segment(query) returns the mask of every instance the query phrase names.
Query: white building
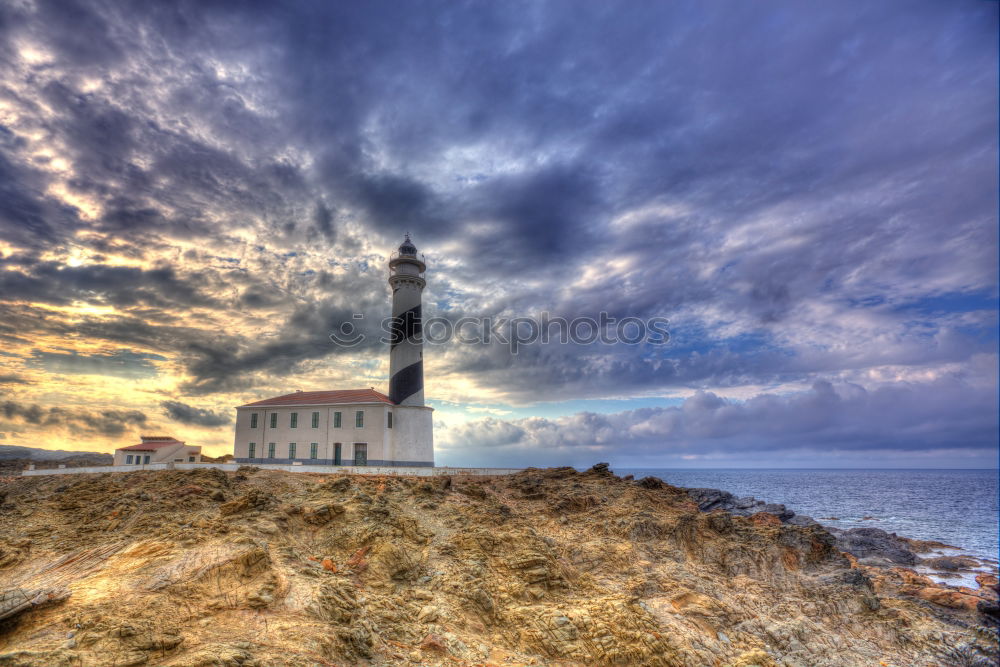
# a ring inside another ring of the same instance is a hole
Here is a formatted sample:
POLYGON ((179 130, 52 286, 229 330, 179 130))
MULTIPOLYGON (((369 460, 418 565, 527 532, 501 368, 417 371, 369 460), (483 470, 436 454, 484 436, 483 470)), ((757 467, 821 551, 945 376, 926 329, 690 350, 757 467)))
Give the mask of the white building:
POLYGON ((141 442, 135 445, 119 448, 115 450, 113 465, 121 466, 179 462, 188 463, 201 463, 201 446, 191 446, 170 436, 141 436, 141 442))
POLYGON ((373 389, 357 389, 296 392, 237 406, 234 451, 235 461, 242 463, 295 463, 331 465, 414 466, 434 466, 432 408, 424 406, 421 322, 421 297, 425 282, 423 275, 426 267, 407 235, 406 240, 390 258, 388 279, 392 290, 393 321, 390 354, 390 388, 388 396, 373 389))

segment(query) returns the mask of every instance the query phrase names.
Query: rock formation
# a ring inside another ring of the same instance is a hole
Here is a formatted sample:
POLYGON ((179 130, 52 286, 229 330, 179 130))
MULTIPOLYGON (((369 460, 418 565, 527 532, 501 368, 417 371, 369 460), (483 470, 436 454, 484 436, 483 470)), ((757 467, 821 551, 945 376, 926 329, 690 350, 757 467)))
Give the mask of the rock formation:
POLYGON ((874 570, 840 551, 835 537, 819 525, 793 525, 784 507, 773 514, 753 503, 749 517, 718 511, 701 512, 686 492, 652 479, 634 481, 616 478, 605 465, 581 474, 570 468, 535 470, 498 478, 421 478, 311 475, 243 468, 233 475, 211 470, 19 478, 7 483, 0 511, 0 580, 17 610, 0 622, 0 665, 243 665, 610 665, 767 667, 942 664, 947 650, 984 656, 991 634, 973 629, 988 620, 978 605, 996 600, 982 591, 954 592, 974 599, 940 599, 906 568, 874 570))

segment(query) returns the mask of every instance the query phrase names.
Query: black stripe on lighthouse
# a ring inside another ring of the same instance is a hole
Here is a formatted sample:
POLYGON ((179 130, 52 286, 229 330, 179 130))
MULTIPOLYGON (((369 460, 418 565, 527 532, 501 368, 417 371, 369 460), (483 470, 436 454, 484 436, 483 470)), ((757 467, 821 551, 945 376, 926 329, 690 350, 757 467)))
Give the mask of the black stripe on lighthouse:
POLYGON ((390 400, 395 404, 399 405, 407 398, 423 389, 423 376, 422 361, 418 361, 399 371, 390 378, 390 400))
POLYGON ((421 316, 422 306, 419 304, 399 315, 392 318, 390 333, 390 347, 394 348, 399 344, 407 340, 414 339, 422 333, 421 316))

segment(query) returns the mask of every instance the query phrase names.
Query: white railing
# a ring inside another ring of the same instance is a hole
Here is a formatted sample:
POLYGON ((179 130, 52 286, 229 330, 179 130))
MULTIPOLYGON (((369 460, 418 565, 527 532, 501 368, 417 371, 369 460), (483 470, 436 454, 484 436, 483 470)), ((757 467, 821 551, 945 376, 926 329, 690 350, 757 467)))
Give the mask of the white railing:
POLYGON ((413 254, 414 255, 401 253, 398 251, 394 251, 390 253, 390 261, 403 257, 412 258, 416 259, 426 264, 425 254, 421 253, 413 254))

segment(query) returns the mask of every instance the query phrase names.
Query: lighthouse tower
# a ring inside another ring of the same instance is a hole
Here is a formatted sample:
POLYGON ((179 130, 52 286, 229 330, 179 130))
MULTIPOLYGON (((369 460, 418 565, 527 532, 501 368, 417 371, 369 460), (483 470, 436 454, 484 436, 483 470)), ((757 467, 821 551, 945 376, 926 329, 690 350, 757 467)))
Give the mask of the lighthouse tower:
POLYGON ((407 234, 403 243, 390 258, 388 282, 392 289, 392 318, 390 360, 390 378, 389 397, 395 405, 412 406, 424 406, 423 375, 423 360, 421 299, 425 281, 423 275, 427 267, 407 234))
POLYGON ((422 323, 421 303, 422 291, 426 284, 423 276, 426 269, 425 263, 407 234, 404 243, 390 256, 388 282, 392 290, 392 320, 390 348, 390 373, 389 398, 393 404, 387 446, 387 465, 402 466, 434 466, 432 408, 424 405, 422 323))

